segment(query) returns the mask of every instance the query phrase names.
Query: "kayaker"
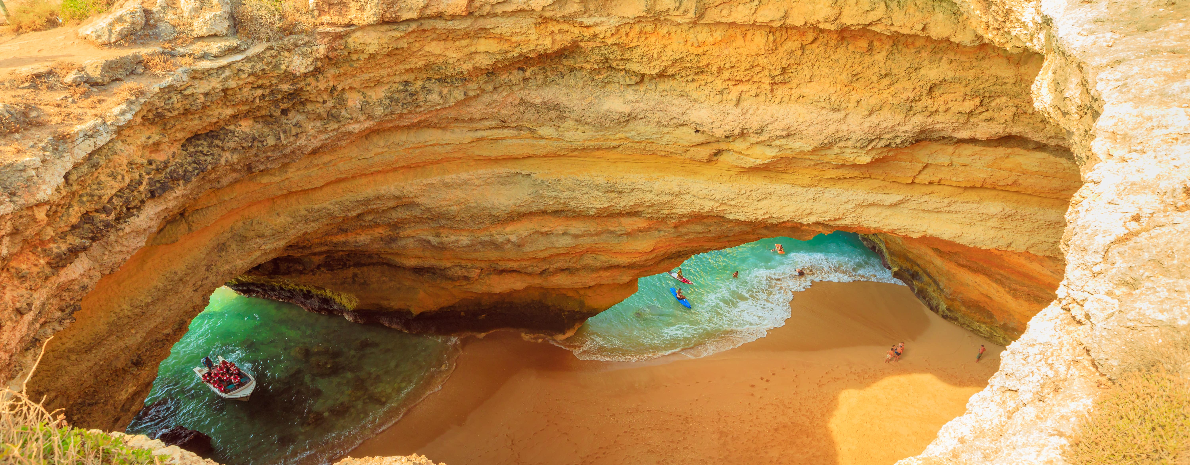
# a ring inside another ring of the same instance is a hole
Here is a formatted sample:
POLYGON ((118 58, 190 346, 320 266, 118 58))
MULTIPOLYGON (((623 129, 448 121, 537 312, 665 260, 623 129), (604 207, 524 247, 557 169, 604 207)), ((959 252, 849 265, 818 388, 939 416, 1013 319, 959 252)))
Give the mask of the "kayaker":
POLYGON ((681 287, 677 288, 676 289, 676 293, 675 291, 676 297, 680 300, 689 300, 683 295, 681 287))

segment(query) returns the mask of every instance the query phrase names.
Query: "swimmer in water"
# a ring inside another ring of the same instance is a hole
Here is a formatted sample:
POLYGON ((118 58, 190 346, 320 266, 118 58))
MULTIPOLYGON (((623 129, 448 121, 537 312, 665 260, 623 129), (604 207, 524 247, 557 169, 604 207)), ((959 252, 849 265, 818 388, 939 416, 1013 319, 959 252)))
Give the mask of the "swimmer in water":
POLYGON ((770 250, 773 251, 779 254, 784 254, 785 252, 782 244, 778 243, 779 244, 775 244, 774 248, 770 250))
POLYGON ((738 271, 734 271, 733 274, 733 278, 738 278, 738 271))

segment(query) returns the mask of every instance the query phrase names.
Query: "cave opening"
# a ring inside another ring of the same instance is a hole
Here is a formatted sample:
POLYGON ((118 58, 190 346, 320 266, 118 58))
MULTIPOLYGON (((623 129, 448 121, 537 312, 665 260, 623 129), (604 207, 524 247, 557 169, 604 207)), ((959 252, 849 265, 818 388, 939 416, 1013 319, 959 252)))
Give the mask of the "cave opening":
MULTIPOLYGON (((209 435, 214 450, 205 453, 221 463, 326 463, 344 455, 432 453, 449 457, 449 463, 482 463, 497 456, 506 461, 520 452, 534 456, 537 463, 570 463, 577 460, 616 464, 627 455, 597 453, 613 442, 634 453, 661 437, 650 432, 637 440, 621 438, 633 428, 615 429, 616 421, 582 422, 558 428, 551 441, 572 441, 592 427, 600 431, 590 446, 570 450, 527 448, 492 442, 495 436, 524 436, 540 425, 509 409, 570 409, 580 397, 590 402, 572 413, 606 408, 612 417, 648 422, 687 421, 670 401, 655 398, 660 391, 693 401, 713 395, 732 407, 720 414, 766 416, 777 401, 801 404, 790 426, 806 437, 826 441, 811 447, 795 440, 805 460, 836 459, 856 452, 855 415, 912 423, 908 428, 933 434, 995 370, 1002 347, 947 322, 925 308, 858 234, 838 231, 804 240, 777 236, 689 256, 676 270, 637 278, 637 292, 583 323, 575 332, 550 338, 518 336, 520 331, 499 331, 478 337, 416 334, 307 311, 295 304, 240 295, 221 286, 162 363, 143 408, 126 430, 152 437, 177 426, 209 435), (212 395, 191 369, 207 355, 226 357, 254 375, 259 383, 248 402, 229 401, 212 395), (913 400, 890 400, 882 391, 929 395, 933 416, 908 417, 878 404, 915 405, 913 400), (900 341, 909 343, 905 361, 884 365, 882 347, 900 341), (960 362, 953 354, 973 352, 980 342, 992 349, 982 366, 960 362), (790 391, 769 399, 767 390, 787 381, 790 391), (681 287, 691 308, 683 308, 671 292, 681 287), (492 425, 506 421, 513 426, 501 434, 492 425), (826 376, 840 366, 850 374, 826 376), (817 384, 798 380, 819 375, 817 384), (538 395, 543 388, 558 395, 538 395), (601 385, 613 391, 591 390, 601 385)), ((919 441, 881 453, 911 455, 919 441)), ((707 439, 695 434, 678 442, 707 439)))

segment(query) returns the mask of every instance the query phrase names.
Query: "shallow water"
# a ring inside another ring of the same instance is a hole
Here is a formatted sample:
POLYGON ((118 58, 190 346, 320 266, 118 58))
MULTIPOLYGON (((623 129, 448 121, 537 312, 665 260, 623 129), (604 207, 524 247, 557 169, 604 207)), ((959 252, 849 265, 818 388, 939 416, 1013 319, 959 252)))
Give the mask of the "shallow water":
POLYGON ((346 452, 365 438, 394 422, 409 406, 441 383, 451 370, 457 344, 455 338, 412 335, 387 328, 354 324, 341 318, 310 313, 292 304, 240 296, 223 287, 214 293, 207 308, 191 322, 189 331, 172 349, 169 357, 164 361, 145 404, 161 403, 150 413, 144 410, 126 431, 153 436, 161 427, 178 425, 210 435, 216 451, 212 459, 225 465, 324 463, 346 452), (220 399, 199 380, 192 370, 205 355, 221 355, 256 376, 258 384, 248 402, 220 399))
POLYGON ((790 302, 795 292, 805 290, 815 281, 874 281, 900 284, 882 264, 879 256, 864 246, 854 233, 837 232, 804 241, 783 237, 766 239, 727 249, 695 255, 681 265, 683 274, 693 285, 682 284, 666 273, 639 278, 637 292, 622 302, 590 319, 572 337, 555 343, 570 350, 579 358, 587 360, 640 361, 677 353, 692 357, 700 357, 723 351, 763 337, 769 329, 783 325, 790 316, 790 302), (686 309, 677 302, 669 289, 680 286, 694 308, 686 309), (787 253, 783 255, 771 251, 780 242, 787 253), (808 271, 804 277, 796 275, 799 267, 808 271), (732 278, 733 271, 739 271, 739 278, 732 278))

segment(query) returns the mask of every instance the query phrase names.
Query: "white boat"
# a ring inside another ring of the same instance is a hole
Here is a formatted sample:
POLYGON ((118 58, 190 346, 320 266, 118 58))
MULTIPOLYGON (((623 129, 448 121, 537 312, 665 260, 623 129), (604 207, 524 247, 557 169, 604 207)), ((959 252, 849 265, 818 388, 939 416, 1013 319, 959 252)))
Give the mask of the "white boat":
MULTIPOLYGON (((204 366, 192 368, 204 385, 205 385, 217 395, 223 398, 235 400, 248 401, 251 394, 256 384, 255 380, 252 375, 242 368, 240 368, 240 372, 248 378, 248 382, 236 389, 227 393, 221 392, 216 387, 209 384, 202 380, 203 375, 210 371, 204 366)), ((225 361, 220 355, 217 363, 221 363, 225 361)))

